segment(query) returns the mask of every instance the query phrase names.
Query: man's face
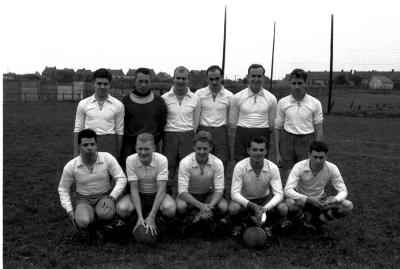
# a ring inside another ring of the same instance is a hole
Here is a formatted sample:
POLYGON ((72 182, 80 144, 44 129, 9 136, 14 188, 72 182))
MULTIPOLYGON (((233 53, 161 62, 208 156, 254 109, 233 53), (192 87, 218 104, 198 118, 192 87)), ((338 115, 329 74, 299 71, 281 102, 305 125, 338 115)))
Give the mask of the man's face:
POLYGON ((155 150, 155 147, 152 141, 142 141, 138 140, 136 144, 136 152, 138 153, 139 159, 143 165, 149 165, 152 159, 152 155, 155 150))
POLYGON ((211 150, 212 149, 210 144, 207 142, 197 141, 194 146, 193 148, 194 148, 196 159, 199 163, 204 163, 208 160, 208 156, 211 150))
POLYGON ((96 141, 94 137, 90 138, 84 138, 84 136, 81 140, 81 144, 79 145, 80 153, 81 155, 85 155, 87 159, 95 156, 97 152, 97 145, 96 141))
POLYGON ((252 91, 260 91, 264 83, 265 77, 263 73, 263 69, 260 67, 258 68, 251 68, 248 75, 247 74, 247 78, 249 82, 249 86, 252 91))
POLYGON ((188 77, 189 73, 186 71, 182 72, 176 71, 174 74, 173 82, 174 84, 175 89, 180 90, 186 90, 186 89, 188 86, 189 81, 188 77))
POLYGON ((293 94, 297 96, 301 96, 305 94, 305 90, 306 86, 305 81, 301 78, 291 78, 290 83, 291 90, 293 94))
POLYGON ((94 82, 94 88, 96 96, 100 98, 105 98, 107 97, 111 86, 110 83, 109 79, 105 78, 96 78, 94 82))
POLYGON ((209 87, 211 90, 216 92, 217 91, 221 90, 222 86, 222 78, 221 74, 219 70, 215 70, 213 71, 209 71, 207 75, 208 75, 208 81, 209 87))
POLYGON ((135 87, 137 91, 143 94, 147 93, 150 89, 150 74, 148 75, 142 73, 138 73, 135 79, 135 87))
POLYGON ((320 170, 322 169, 324 164, 327 159, 327 154, 324 152, 318 152, 314 150, 309 154, 310 163, 310 167, 314 170, 320 170))
POLYGON ((251 142, 250 147, 249 149, 248 147, 248 153, 250 157, 250 160, 254 162, 259 162, 263 161, 265 156, 266 156, 267 152, 265 143, 259 143, 251 142))

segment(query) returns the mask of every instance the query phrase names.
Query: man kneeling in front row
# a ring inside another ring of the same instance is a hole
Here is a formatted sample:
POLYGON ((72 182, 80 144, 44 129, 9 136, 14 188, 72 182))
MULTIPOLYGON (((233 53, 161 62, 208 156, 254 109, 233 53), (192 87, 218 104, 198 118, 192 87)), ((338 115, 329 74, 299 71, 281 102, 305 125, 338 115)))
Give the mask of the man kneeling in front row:
POLYGON ((126 177, 116 159, 110 154, 106 152, 97 152, 97 135, 92 129, 84 129, 78 133, 77 137, 80 154, 65 165, 58 189, 62 206, 66 211, 74 226, 80 230, 94 231, 97 226, 96 224, 108 224, 113 218, 115 214, 115 202, 121 194, 127 183, 126 177), (70 193, 72 184, 76 185, 75 211, 73 208, 70 193), (117 182, 111 192, 111 178, 117 182))
POLYGON ((174 199, 170 195, 166 194, 166 189, 168 177, 168 165, 166 157, 159 153, 155 152, 156 147, 154 143, 154 138, 152 134, 147 133, 143 133, 137 136, 136 147, 136 153, 129 156, 126 160, 126 170, 130 187, 130 193, 122 197, 116 208, 118 215, 122 218, 129 218, 135 210, 138 218, 135 226, 134 231, 141 225, 146 228, 146 233, 150 232, 154 236, 158 234, 156 222, 156 216, 160 211, 162 217, 169 219, 175 216, 176 207, 174 199))
POLYGON ((280 226, 287 215, 287 207, 283 200, 283 192, 279 169, 274 163, 266 159, 267 151, 267 139, 263 136, 259 136, 251 139, 248 143, 247 150, 249 157, 237 163, 234 168, 232 179, 231 195, 232 199, 229 205, 229 212, 234 226, 232 233, 233 236, 239 236, 242 231, 243 223, 246 219, 250 219, 251 224, 261 226, 262 222, 262 214, 266 212, 266 217, 268 226, 265 226, 267 235, 271 235, 271 228, 280 226), (270 187, 272 187, 272 195, 270 192, 270 187))
POLYGON ((337 166, 327 161, 328 146, 323 142, 315 141, 310 144, 309 151, 309 159, 298 162, 292 169, 289 175, 284 191, 286 197, 286 203, 289 209, 289 214, 295 222, 316 231, 321 231, 321 226, 326 223, 334 219, 341 218, 350 214, 353 208, 352 202, 346 199, 348 192, 339 170, 337 166), (336 196, 331 196, 327 197, 324 190, 327 182, 331 182, 333 186, 337 191, 336 196), (308 220, 304 213, 309 213, 310 215, 308 220))
POLYGON ((177 208, 179 215, 184 216, 197 209, 196 217, 192 220, 195 222, 202 220, 219 220, 225 216, 227 211, 227 201, 223 199, 224 183, 224 167, 222 161, 210 153, 213 147, 213 139, 211 134, 206 131, 199 131, 195 136, 193 140, 193 146, 194 152, 182 159, 179 165, 178 182, 178 197, 176 198, 177 208))

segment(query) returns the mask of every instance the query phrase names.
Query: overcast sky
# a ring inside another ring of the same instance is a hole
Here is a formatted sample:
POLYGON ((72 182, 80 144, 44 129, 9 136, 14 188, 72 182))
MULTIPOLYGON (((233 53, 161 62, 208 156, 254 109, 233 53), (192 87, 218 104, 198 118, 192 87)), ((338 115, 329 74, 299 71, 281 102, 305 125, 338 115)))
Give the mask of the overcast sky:
POLYGON ((245 76, 249 64, 258 63, 265 65, 268 77, 270 73, 274 21, 276 21, 276 36, 274 78, 279 79, 296 67, 314 71, 329 70, 330 20, 334 13, 334 70, 400 70, 400 16, 396 0, 364 1, 292 1, 241 0, 165 1, 92 0, 44 1, 15 0, 2 2, 0 19, 2 28, 1 54, 1 72, 29 73, 37 71, 41 73, 46 66, 55 66, 59 68, 84 68, 94 70, 101 67, 121 69, 126 73, 129 68, 150 67, 157 72, 164 71, 171 74, 176 65, 186 65, 189 69, 202 70, 213 64, 221 65, 222 59, 223 24, 224 7, 227 6, 227 30, 226 75, 230 78, 245 76))

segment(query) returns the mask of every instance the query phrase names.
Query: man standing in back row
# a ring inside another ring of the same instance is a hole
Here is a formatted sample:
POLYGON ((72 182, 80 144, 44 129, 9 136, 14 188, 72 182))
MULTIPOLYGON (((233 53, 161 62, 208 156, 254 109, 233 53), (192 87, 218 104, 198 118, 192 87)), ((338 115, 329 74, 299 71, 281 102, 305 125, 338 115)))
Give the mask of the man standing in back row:
POLYGON ((229 116, 229 124, 233 127, 237 126, 236 131, 234 147, 234 160, 237 162, 249 156, 247 150, 248 141, 252 138, 258 136, 263 136, 267 139, 266 144, 266 152, 269 153, 270 137, 271 129, 273 129, 277 103, 276 97, 270 92, 263 88, 263 86, 265 79, 265 70, 263 66, 258 64, 252 64, 248 69, 248 73, 247 78, 249 83, 249 87, 235 94, 232 99, 229 116))
POLYGON ((154 94, 150 88, 151 78, 151 73, 149 69, 145 68, 138 68, 135 73, 135 89, 130 94, 125 96, 122 100, 125 108, 124 127, 124 133, 122 146, 120 156, 120 163, 123 168, 125 168, 126 158, 136 152, 135 148, 137 136, 142 133, 151 133, 154 137, 154 142, 156 147, 163 137, 167 111, 164 100, 159 96, 154 94))
POLYGON ((168 169, 169 175, 167 192, 171 193, 177 193, 177 188, 176 171, 180 161, 193 151, 192 140, 199 124, 200 110, 200 105, 199 98, 188 89, 189 79, 189 70, 183 66, 179 66, 174 70, 173 85, 170 91, 162 95, 167 107, 167 121, 165 127, 165 134, 163 144, 163 154, 168 158, 168 169))
POLYGON ((322 107, 320 101, 306 93, 306 85, 307 75, 305 71, 301 69, 294 69, 290 75, 290 80, 291 94, 279 100, 277 108, 277 113, 275 121, 275 146, 276 158, 278 166, 283 167, 285 180, 289 173, 294 164, 308 158, 308 148, 311 142, 315 140, 320 141, 323 139, 323 127, 322 129, 323 116, 322 107))
POLYGON ((212 152, 215 156, 223 162, 225 174, 226 173, 227 165, 230 159, 230 154, 228 130, 227 126, 230 104, 233 94, 228 90, 223 87, 223 74, 222 70, 219 66, 213 65, 208 68, 206 72, 208 82, 208 86, 197 91, 195 93, 200 99, 201 108, 200 119, 200 124, 198 130, 204 130, 210 132, 213 138, 214 144, 214 149, 212 152))
POLYGON ((74 134, 74 157, 79 156, 78 134, 81 130, 90 128, 96 132, 99 151, 111 153, 115 158, 119 154, 122 142, 123 132, 124 134, 124 106, 119 100, 111 96, 109 93, 111 87, 112 75, 107 69, 102 68, 97 70, 93 74, 94 86, 94 94, 91 96, 80 101, 77 108, 75 121, 74 134))

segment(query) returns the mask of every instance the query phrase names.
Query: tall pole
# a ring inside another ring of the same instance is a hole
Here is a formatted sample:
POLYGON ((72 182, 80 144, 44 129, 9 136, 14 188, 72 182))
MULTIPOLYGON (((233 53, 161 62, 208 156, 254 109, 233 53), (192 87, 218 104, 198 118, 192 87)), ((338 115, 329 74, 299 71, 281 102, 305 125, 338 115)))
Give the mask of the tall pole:
POLYGON ((270 92, 272 89, 273 75, 274 59, 274 55, 275 39, 275 22, 274 20, 274 24, 273 41, 272 56, 271 67, 270 84, 270 92))
POLYGON ((222 71, 224 75, 225 73, 225 58, 226 42, 226 17, 227 9, 225 5, 224 25, 224 29, 223 46, 223 50, 222 67, 222 71))
POLYGON ((331 34, 330 53, 330 66, 329 83, 329 87, 328 104, 328 108, 327 112, 329 115, 332 107, 331 104, 332 88, 332 84, 333 66, 333 36, 334 22, 333 13, 331 16, 331 34))

